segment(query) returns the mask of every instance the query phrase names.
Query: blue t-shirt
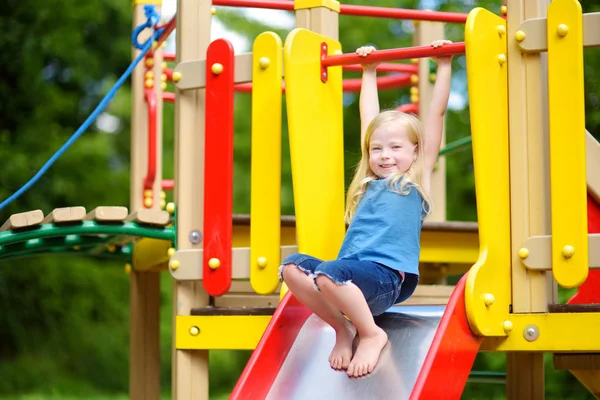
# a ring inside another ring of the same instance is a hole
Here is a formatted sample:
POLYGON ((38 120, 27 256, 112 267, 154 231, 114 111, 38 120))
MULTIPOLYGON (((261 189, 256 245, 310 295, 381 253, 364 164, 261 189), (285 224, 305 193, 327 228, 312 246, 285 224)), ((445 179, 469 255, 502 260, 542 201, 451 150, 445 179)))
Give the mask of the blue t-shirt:
POLYGON ((398 301, 402 301, 411 296, 418 283, 420 247, 420 234, 425 213, 423 205, 423 199, 417 189, 408 183, 405 188, 411 191, 405 195, 393 192, 388 186, 389 182, 383 178, 368 183, 366 192, 359 203, 346 234, 337 258, 370 261, 382 264, 392 269, 406 273, 398 301))

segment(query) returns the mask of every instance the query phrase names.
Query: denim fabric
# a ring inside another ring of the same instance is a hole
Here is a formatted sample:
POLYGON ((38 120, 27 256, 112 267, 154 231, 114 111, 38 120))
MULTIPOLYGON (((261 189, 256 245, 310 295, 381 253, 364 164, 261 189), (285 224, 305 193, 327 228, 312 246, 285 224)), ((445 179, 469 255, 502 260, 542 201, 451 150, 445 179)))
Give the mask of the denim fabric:
MULTIPOLYGON (((361 289, 373 316, 382 314, 394 304, 399 296, 400 289, 402 284, 402 278, 398 272, 375 262, 344 259, 345 260, 324 261, 305 254, 292 254, 283 261, 282 266, 289 264, 294 264, 301 270, 314 279, 319 275, 325 275, 338 284, 344 284, 351 282, 361 289)), ((280 267, 280 280, 282 278, 280 267)))

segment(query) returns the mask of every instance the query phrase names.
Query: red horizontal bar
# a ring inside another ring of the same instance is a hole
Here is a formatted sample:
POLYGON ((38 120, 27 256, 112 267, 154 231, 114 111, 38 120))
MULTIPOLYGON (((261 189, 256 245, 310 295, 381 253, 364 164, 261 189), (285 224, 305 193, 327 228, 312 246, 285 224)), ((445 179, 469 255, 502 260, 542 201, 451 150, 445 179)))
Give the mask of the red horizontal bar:
MULTIPOLYGON (((377 72, 402 72, 414 74, 418 74, 418 65, 410 64, 403 64, 386 63, 381 65, 377 66, 377 72)), ((362 72, 363 68, 361 65, 345 65, 342 69, 346 71, 357 72, 362 72)))
POLYGON ((365 57, 352 53, 327 56, 322 59, 322 65, 326 67, 360 64, 365 64, 379 62, 410 59, 415 58, 435 57, 461 54, 465 54, 465 46, 464 42, 446 44, 441 47, 434 48, 429 45, 395 49, 377 50, 365 57))
POLYGON ((163 92, 163 100, 164 102, 173 103, 175 102, 175 93, 169 92, 163 92))
POLYGON ((163 55, 163 60, 166 61, 175 61, 176 59, 176 55, 177 54, 173 53, 164 52, 163 55))
POLYGON ((165 191, 174 189, 174 180, 170 179, 172 180, 162 180, 161 185, 162 190, 166 190, 165 191))
MULTIPOLYGON (((379 77, 377 79, 377 87, 381 90, 396 88, 407 87, 411 85, 410 74, 402 74, 400 75, 395 75, 379 77)), ((359 78, 355 79, 347 79, 343 80, 343 92, 359 92, 361 88, 362 79, 359 78)), ((252 82, 234 85, 235 91, 245 93, 252 93, 252 82)), ((282 93, 285 93, 285 86, 282 82, 282 93)))
POLYGON ((468 15, 463 13, 443 12, 424 10, 416 10, 380 7, 340 4, 340 14, 345 15, 385 18, 409 20, 430 21, 453 23, 465 23, 468 15))
MULTIPOLYGON (((459 13, 430 11, 424 10, 399 9, 395 8, 364 6, 340 4, 340 14, 345 15, 386 18, 412 20, 465 23, 467 18, 467 14, 459 13)), ((213 0, 213 5, 218 6, 276 9, 281 10, 294 11, 294 2, 286 0, 213 0)))
POLYGON ((276 9, 281 10, 294 11, 294 2, 285 0, 286 1, 276 0, 213 0, 212 4, 215 6, 245 7, 250 8, 255 8, 276 9))
POLYGON ((397 110, 406 113, 411 113, 418 114, 419 112, 419 107, 418 103, 407 103, 397 107, 397 110))

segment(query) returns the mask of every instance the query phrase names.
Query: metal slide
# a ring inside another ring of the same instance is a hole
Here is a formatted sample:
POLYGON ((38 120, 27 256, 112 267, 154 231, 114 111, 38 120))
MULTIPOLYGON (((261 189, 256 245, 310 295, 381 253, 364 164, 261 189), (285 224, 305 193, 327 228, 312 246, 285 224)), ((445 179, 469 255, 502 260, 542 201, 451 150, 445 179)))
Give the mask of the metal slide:
POLYGON ((333 400, 342 399, 347 400, 460 399, 482 340, 471 332, 467 319, 465 304, 466 274, 457 284, 445 307, 421 306, 396 306, 376 318, 376 322, 388 333, 389 342, 383 350, 378 364, 372 374, 358 379, 350 378, 343 372, 330 369, 328 359, 335 340, 334 331, 306 308, 289 291, 283 298, 230 396, 230 400, 333 400))
POLYGON ((421 366, 429 349, 443 312, 443 307, 419 306, 396 306, 375 320, 388 333, 389 342, 383 350, 378 364, 372 374, 361 378, 350 378, 342 371, 334 371, 329 366, 328 357, 335 342, 335 331, 315 315, 311 315, 304 324, 295 340, 266 397, 269 400, 333 400, 337 399, 352 400, 377 400, 409 398, 421 366))

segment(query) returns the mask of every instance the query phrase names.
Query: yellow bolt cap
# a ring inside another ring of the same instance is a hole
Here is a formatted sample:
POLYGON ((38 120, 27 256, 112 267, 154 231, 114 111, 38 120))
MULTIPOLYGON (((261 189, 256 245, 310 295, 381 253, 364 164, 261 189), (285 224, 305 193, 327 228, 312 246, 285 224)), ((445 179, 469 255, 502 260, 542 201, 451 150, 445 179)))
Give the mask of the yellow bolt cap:
POLYGON ((574 254, 575 250, 573 246, 569 245, 567 245, 563 247, 562 254, 564 258, 571 258, 574 254))
POLYGON ((159 202, 160 208, 164 210, 166 205, 166 201, 164 200, 160 200, 160 204, 159 202))
POLYGON ((167 83, 166 82, 162 82, 161 84, 161 88, 162 90, 166 90, 167 86, 167 83))
POLYGON ((173 81, 176 82, 180 81, 182 77, 182 74, 179 72, 173 72, 172 77, 173 81))
POLYGON ((152 67, 154 65, 154 61, 153 58, 147 58, 145 62, 145 66, 148 67, 152 67))
POLYGON ((418 103, 419 101, 419 96, 417 95, 411 95, 411 97, 410 98, 412 103, 418 103))
POLYGON ((419 94, 419 89, 416 87, 414 86, 410 88, 410 93, 411 95, 415 95, 419 94))
POLYGON ((159 197, 160 195, 160 199, 164 199, 162 200, 166 199, 166 193, 165 191, 161 191, 159 197))
POLYGON ((526 35, 524 31, 523 31, 520 30, 515 33, 515 38, 518 42, 522 42, 526 37, 526 35))
POLYGON ((170 268, 175 271, 176 270, 179 268, 180 264, 179 260, 171 260, 169 264, 170 268))
POLYGON ((486 306, 490 306, 494 303, 495 299, 495 298, 492 293, 487 293, 483 295, 483 299, 486 306))
POLYGON ((507 7, 506 5, 502 5, 500 9, 501 10, 501 14, 504 15, 508 14, 507 13, 507 7))
POLYGON ((497 58, 498 58, 498 60, 501 65, 506 63, 507 59, 505 54, 499 54, 497 58))
POLYGON ((559 36, 563 37, 567 35, 569 31, 569 29, 567 25, 563 24, 559 24, 557 28, 557 32, 559 36))
POLYGON ((167 253, 169 257, 171 257, 175 254, 176 250, 175 248, 169 248, 167 253))
POLYGON ((265 268, 267 265, 267 258, 265 257, 258 257, 257 261, 257 265, 261 268, 265 268))
POLYGON ((519 248, 518 254, 521 259, 526 259, 529 255, 529 250, 526 248, 521 248, 520 250, 519 248))
POLYGON ((513 328, 513 324, 510 320, 506 320, 505 322, 504 320, 503 327, 504 331, 507 333, 511 332, 513 328))
POLYGON ((211 67, 211 72, 212 70, 213 74, 218 75, 223 72, 223 65, 219 63, 214 63, 211 67))
POLYGON ((211 7, 211 14, 214 15, 216 14, 216 9, 215 7, 211 7))
POLYGON ((148 208, 152 207, 153 203, 153 199, 148 197, 144 199, 144 207, 148 208))
POLYGON ((506 29, 505 25, 498 25, 497 28, 498 33, 502 36, 503 35, 506 33, 506 29))
POLYGON ((200 329, 196 326, 194 326, 190 328, 190 332, 189 330, 191 336, 198 336, 200 332, 200 329))
POLYGON ((153 79, 149 79, 145 80, 145 87, 148 88, 152 88, 154 86, 154 82, 153 79))
POLYGON ((216 269, 220 267, 220 260, 217 258, 211 258, 208 263, 209 267, 212 269, 216 269))
POLYGON ((259 60, 259 65, 262 69, 266 69, 270 64, 270 59, 266 57, 261 57, 259 60))
POLYGON ((154 72, 152 71, 147 71, 145 74, 145 79, 153 79, 154 77, 154 72))
POLYGON ((173 202, 169 202, 166 206, 166 211, 170 213, 171 214, 173 214, 175 210, 175 204, 173 202))
POLYGON ((410 78, 411 79, 411 83, 414 84, 418 83, 419 82, 419 78, 418 75, 414 74, 412 74, 410 78))

